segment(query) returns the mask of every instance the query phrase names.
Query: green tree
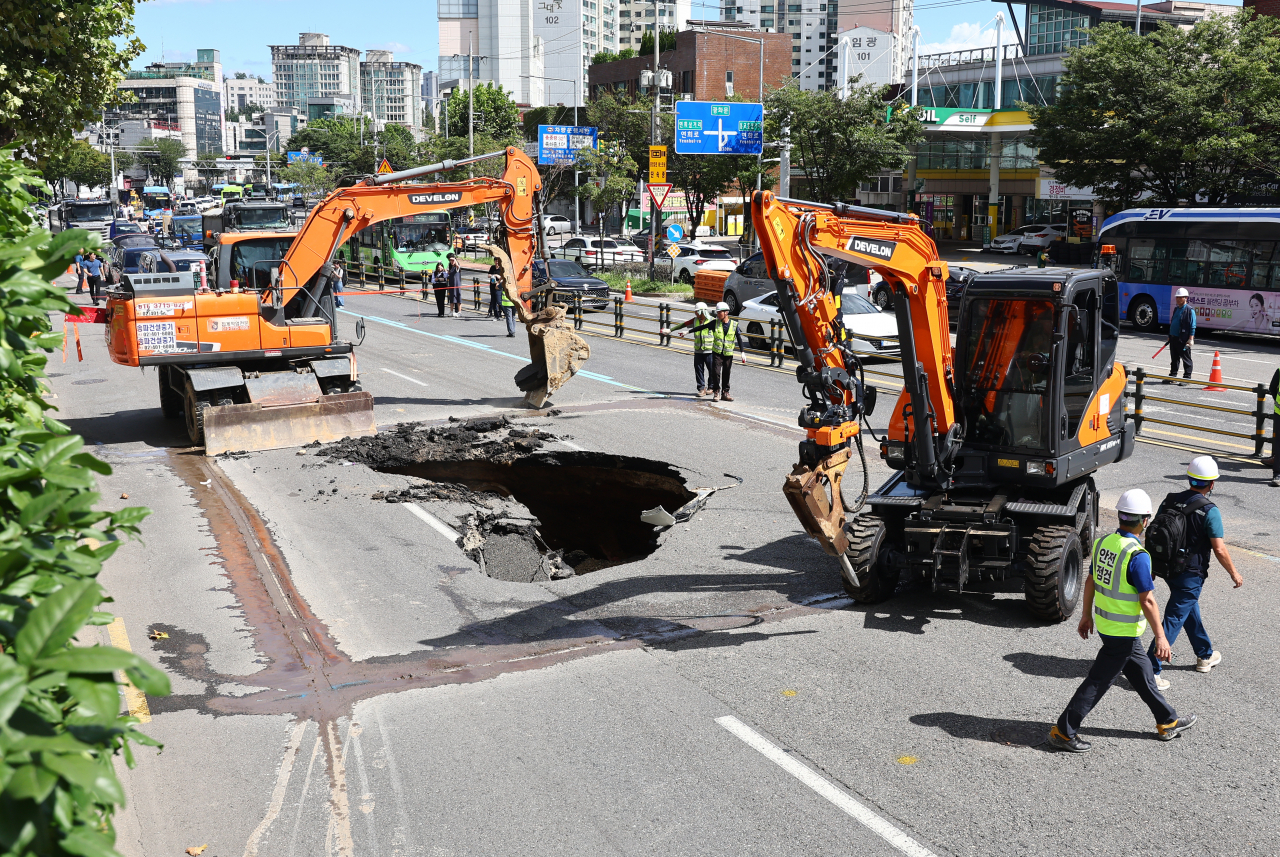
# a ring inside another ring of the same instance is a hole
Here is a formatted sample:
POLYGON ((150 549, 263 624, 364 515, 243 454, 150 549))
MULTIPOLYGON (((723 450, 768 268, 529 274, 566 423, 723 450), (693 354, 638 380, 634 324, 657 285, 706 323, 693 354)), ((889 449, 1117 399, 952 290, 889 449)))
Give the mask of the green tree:
POLYGON ((882 86, 860 85, 855 77, 851 82, 848 97, 841 99, 836 90, 804 91, 797 87, 785 86, 766 94, 766 139, 778 140, 784 127, 788 127, 792 143, 791 156, 793 169, 799 168, 805 176, 808 195, 823 202, 855 199, 859 184, 886 170, 901 169, 909 158, 909 147, 923 138, 923 126, 917 115, 902 104, 886 105, 882 86))
POLYGON ((617 59, 628 59, 636 56, 637 54, 634 48, 625 48, 618 52, 617 59))
MULTIPOLYGON (((538 125, 575 125, 575 109, 571 106, 555 105, 528 109, 522 116, 522 127, 524 140, 528 142, 538 142, 538 125)), ((586 114, 585 110, 579 109, 577 118, 584 118, 586 114)))
POLYGON ((1064 62, 1066 72, 1055 105, 1028 108, 1041 160, 1054 168, 1055 176, 1066 184, 1093 187, 1096 194, 1112 206, 1124 208, 1145 192, 1154 204, 1224 204, 1237 194, 1251 195, 1277 176, 1280 148, 1280 22, 1247 9, 1236 14, 1211 16, 1184 30, 1163 24, 1153 33, 1141 38, 1118 24, 1103 24, 1090 30, 1090 42, 1071 51, 1064 62))
POLYGON ((39 165, 47 180, 56 185, 63 180, 69 180, 78 186, 91 187, 102 187, 110 184, 110 161, 109 156, 95 149, 83 140, 76 140, 71 145, 55 150, 54 154, 40 161, 39 165))
POLYGON ((116 88, 131 63, 145 48, 133 35, 134 0, 6 0, 3 6, 4 25, 0 29, 0 146, 19 140, 36 157, 71 142, 73 134, 99 117, 100 108, 121 98, 116 88))
POLYGON ((49 315, 80 313, 53 279, 67 267, 78 247, 95 245, 98 238, 82 230, 69 230, 53 237, 36 226, 25 209, 33 200, 23 187, 39 177, 15 161, 17 145, 0 149, 0 414, 0 516, 6 523, 0 534, 0 713, 0 851, 16 857, 69 857, 73 855, 116 855, 112 814, 126 800, 112 761, 118 754, 132 767, 132 744, 159 745, 136 728, 137 718, 120 715, 119 689, 112 672, 121 669, 138 688, 153 696, 169 692, 168 677, 135 654, 108 646, 78 645, 90 639, 86 626, 108 624, 114 617, 99 609, 107 597, 96 576, 125 538, 136 536, 147 509, 132 507, 112 513, 96 509, 95 474, 110 474, 110 467, 84 451, 84 440, 47 413, 53 406, 44 399, 47 356, 63 339, 53 331, 49 315))
POLYGON ((283 167, 279 172, 279 182, 284 183, 290 183, 298 185, 294 193, 307 194, 327 194, 335 188, 335 178, 333 174, 328 168, 321 164, 300 161, 283 167))
POLYGON ((618 98, 615 94, 607 92, 602 94, 587 106, 587 124, 598 128, 600 138, 620 143, 625 148, 632 162, 636 164, 635 171, 630 177, 633 184, 640 179, 641 169, 647 171, 648 149, 651 141, 650 118, 652 100, 642 97, 633 102, 618 98))
POLYGON ((207 153, 198 156, 193 165, 197 172, 200 181, 205 191, 209 192, 211 188, 223 174, 219 167, 218 160, 214 155, 207 153))
POLYGON ((149 173, 167 186, 172 186, 173 178, 180 170, 180 160, 186 157, 188 150, 180 140, 171 138, 159 138, 146 141, 139 145, 138 157, 147 164, 149 173))
POLYGON ((590 200, 599 214, 600 233, 603 238, 605 221, 612 208, 626 201, 634 191, 635 180, 630 177, 637 172, 638 167, 623 144, 616 141, 600 141, 596 149, 586 148, 578 150, 577 168, 597 181, 587 183, 578 189, 579 196, 590 200))
MULTIPOLYGON (((474 103, 474 132, 500 140, 517 139, 520 131, 520 120, 518 108, 505 90, 491 83, 475 86, 473 97, 474 103)), ((464 88, 454 89, 445 105, 447 113, 450 136, 466 137, 468 132, 469 97, 464 88)))
POLYGON ((668 181, 685 192, 685 203, 692 230, 696 233, 696 227, 702 223, 702 219, 708 206, 714 206, 716 200, 736 182, 741 171, 750 170, 753 184, 756 166, 756 156, 732 155, 682 155, 675 153, 673 146, 668 155, 668 181))
POLYGON ((131 153, 117 150, 114 155, 117 174, 126 172, 134 167, 136 160, 131 153))
POLYGON ((600 50, 591 58, 591 64, 602 64, 615 61, 619 58, 618 55, 608 50, 600 50))
MULTIPOLYGON (((660 39, 659 46, 660 52, 666 52, 676 50, 676 30, 662 26, 660 30, 660 39)), ((654 50, 653 32, 649 31, 642 35, 638 55, 652 57, 654 50)))

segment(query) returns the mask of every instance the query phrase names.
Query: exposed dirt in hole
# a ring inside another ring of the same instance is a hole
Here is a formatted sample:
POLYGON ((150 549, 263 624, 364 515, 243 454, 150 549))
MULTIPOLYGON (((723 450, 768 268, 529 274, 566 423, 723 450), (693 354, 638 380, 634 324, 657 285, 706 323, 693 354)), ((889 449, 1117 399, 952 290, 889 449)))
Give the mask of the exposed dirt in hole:
POLYGON ((474 511, 466 520, 460 544, 490 577, 528 582, 592 571, 641 559, 658 548, 654 527, 639 520, 641 512, 661 505, 672 513, 694 497, 679 472, 666 462, 594 452, 544 449, 544 444, 555 437, 538 429, 524 428, 505 416, 453 422, 446 426, 405 423, 371 438, 348 439, 320 450, 328 458, 363 463, 375 470, 424 480, 404 490, 374 494, 372 498, 393 503, 438 500, 472 505, 474 511))

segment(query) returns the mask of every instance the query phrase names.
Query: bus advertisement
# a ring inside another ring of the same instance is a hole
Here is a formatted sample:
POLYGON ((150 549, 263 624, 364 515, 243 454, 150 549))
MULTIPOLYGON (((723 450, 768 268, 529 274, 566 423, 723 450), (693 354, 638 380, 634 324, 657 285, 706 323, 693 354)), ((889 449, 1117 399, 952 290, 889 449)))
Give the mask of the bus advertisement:
POLYGON ((451 251, 453 235, 448 212, 428 212, 379 222, 356 233, 339 254, 342 260, 356 260, 369 264, 382 264, 405 271, 430 272, 438 262, 447 266, 447 254, 451 251))
POLYGON ((171 194, 168 188, 163 186, 145 186, 141 198, 144 214, 149 217, 159 217, 172 211, 172 201, 171 194))
POLYGON ((1173 292, 1180 287, 1189 290, 1189 302, 1196 310, 1198 328, 1244 333, 1280 335, 1280 237, 1280 208, 1129 209, 1106 219, 1099 231, 1097 246, 1114 245, 1117 254, 1113 263, 1120 285, 1120 309, 1138 329, 1152 333, 1169 322, 1174 304, 1173 292))

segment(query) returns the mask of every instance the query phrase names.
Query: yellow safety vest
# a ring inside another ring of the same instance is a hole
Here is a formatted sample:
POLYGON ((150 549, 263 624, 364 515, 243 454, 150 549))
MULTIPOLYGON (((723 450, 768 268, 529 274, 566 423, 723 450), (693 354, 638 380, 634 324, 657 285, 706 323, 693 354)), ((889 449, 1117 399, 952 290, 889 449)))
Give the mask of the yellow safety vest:
POLYGON ((1145 553, 1145 549, 1135 536, 1113 533, 1095 543, 1092 565, 1092 575, 1094 583, 1094 615, 1095 627, 1100 634, 1121 637, 1140 637, 1145 631, 1147 623, 1140 606, 1140 594, 1127 580, 1127 568, 1132 558, 1139 553, 1145 553))
POLYGON ((730 319, 727 331, 723 323, 716 319, 711 329, 713 334, 712 353, 723 356, 732 356, 736 346, 736 338, 738 321, 730 319))
POLYGON ((714 318, 709 319, 697 315, 680 326, 693 325, 692 338, 695 353, 708 353, 712 351, 714 335, 710 325, 700 330, 696 327, 714 322, 714 318))

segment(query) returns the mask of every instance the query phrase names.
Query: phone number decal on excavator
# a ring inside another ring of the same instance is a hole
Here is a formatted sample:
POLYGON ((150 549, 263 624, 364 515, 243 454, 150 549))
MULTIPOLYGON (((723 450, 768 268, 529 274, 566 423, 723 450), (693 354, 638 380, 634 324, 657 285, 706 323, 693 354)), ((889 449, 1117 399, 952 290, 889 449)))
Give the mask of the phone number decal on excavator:
POLYGON ((191 301, 135 302, 135 316, 142 317, 172 316, 193 308, 195 304, 191 301))
POLYGON ((178 350, 175 333, 175 322, 142 322, 136 324, 138 347, 140 352, 166 353, 178 350))

